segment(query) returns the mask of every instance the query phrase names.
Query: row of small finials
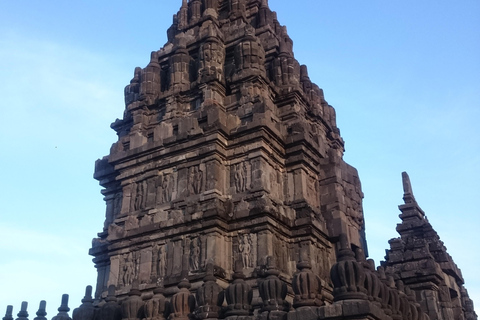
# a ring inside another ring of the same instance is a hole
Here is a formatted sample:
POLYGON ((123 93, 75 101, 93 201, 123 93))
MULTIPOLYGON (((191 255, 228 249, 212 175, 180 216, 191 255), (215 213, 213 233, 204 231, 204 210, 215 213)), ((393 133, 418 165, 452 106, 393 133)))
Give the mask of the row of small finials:
MULTIPOLYGON (((69 295, 63 293, 60 307, 58 309, 59 313, 54 317, 50 320, 72 320, 68 314, 69 309, 68 304, 69 295)), ((46 301, 42 300, 40 303, 38 311, 36 313, 37 316, 32 320, 47 320, 46 315, 47 315, 46 310, 46 301)), ((28 304, 25 300, 21 305, 21 308, 15 320, 28 320, 29 315, 27 311, 28 304)), ((3 320, 14 320, 12 315, 13 311, 13 306, 8 305, 6 311, 5 317, 3 317, 3 320)))

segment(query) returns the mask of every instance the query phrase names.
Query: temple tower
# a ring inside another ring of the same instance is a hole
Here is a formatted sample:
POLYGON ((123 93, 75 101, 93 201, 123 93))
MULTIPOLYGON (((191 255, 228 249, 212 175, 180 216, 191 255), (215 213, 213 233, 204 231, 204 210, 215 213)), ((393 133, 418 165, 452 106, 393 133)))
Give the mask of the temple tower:
POLYGON ((396 228, 401 237, 389 240, 390 248, 387 252, 386 259, 382 264, 388 274, 392 275, 403 283, 416 293, 416 298, 425 312, 433 319, 445 320, 450 319, 477 319, 472 302, 464 286, 464 282, 461 271, 454 262, 437 233, 433 228, 415 199, 410 179, 407 173, 402 173, 404 193, 404 204, 398 206, 401 212, 400 217, 402 221, 396 228))
POLYGON ((328 274, 335 261, 335 246, 341 233, 346 234, 351 247, 365 249, 361 189, 357 171, 343 161, 344 144, 336 124, 334 109, 327 103, 320 88, 310 81, 306 66, 300 65, 294 57, 292 41, 265 0, 193 0, 183 2, 168 31, 168 42, 158 51, 153 52, 146 68, 136 68, 131 83, 125 87, 125 115, 111 125, 119 136, 109 155, 96 162, 95 177, 103 187, 106 204, 106 218, 103 230, 94 241, 91 251, 98 271, 96 298, 106 297, 109 285, 115 285, 117 297, 126 295, 136 279, 142 292, 153 291, 158 280, 162 280, 167 294, 176 287, 185 271, 192 282, 203 278, 206 262, 212 259, 216 270, 221 270, 227 280, 232 277, 235 261, 241 261, 247 281, 256 275, 259 267, 267 265, 266 256, 274 257, 280 277, 286 281, 291 280, 303 249, 314 273, 320 275, 323 298, 331 301, 333 288, 328 274))

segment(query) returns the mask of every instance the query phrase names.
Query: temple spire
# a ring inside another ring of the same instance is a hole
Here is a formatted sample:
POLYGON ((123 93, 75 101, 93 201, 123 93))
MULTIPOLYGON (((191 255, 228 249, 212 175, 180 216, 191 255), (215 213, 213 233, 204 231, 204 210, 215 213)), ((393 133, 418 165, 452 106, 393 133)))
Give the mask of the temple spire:
POLYGON ((402 172, 402 177, 404 194, 403 198, 405 202, 405 204, 410 203, 414 203, 416 202, 413 192, 409 176, 407 172, 402 172))
MULTIPOLYGON (((404 223, 406 221, 417 220, 422 220, 425 218, 425 214, 418 204, 414 197, 412 188, 409 176, 406 172, 402 172, 402 178, 404 193, 403 197, 404 201, 404 204, 400 205, 399 208, 401 212, 400 217, 404 223)), ((406 225, 411 225, 408 221, 406 225)))

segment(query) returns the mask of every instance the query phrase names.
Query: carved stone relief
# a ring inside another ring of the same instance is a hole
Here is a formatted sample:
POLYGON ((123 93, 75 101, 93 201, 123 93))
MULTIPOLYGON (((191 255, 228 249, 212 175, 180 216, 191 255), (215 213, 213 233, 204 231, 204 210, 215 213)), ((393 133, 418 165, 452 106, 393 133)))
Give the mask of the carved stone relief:
POLYGON ((137 266, 137 262, 138 262, 136 258, 132 252, 130 252, 122 255, 121 271, 119 282, 121 286, 126 286, 131 285, 136 276, 137 266))
POLYGON ((187 176, 188 184, 188 193, 189 195, 198 194, 202 192, 203 190, 203 182, 204 184, 203 172, 200 168, 200 166, 193 166, 188 169, 188 178, 187 176))
POLYGON ((156 204, 158 205, 166 203, 172 201, 174 192, 175 183, 174 173, 170 174, 162 174, 157 177, 155 182, 156 192, 156 204))
POLYGON ((248 175, 247 162, 241 162, 243 163, 236 164, 234 167, 234 183, 237 194, 238 193, 244 192, 248 190, 248 175))
POLYGON ((241 260, 244 268, 251 268, 255 267, 256 263, 256 234, 250 234, 244 233, 246 234, 240 234, 237 236, 238 246, 238 253, 241 260))
POLYGON ((166 275, 166 266, 167 260, 166 249, 166 245, 161 245, 156 243, 152 247, 152 265, 151 276, 152 282, 156 283, 159 279, 163 279, 166 275))
POLYGON ((147 182, 148 181, 144 180, 134 184, 133 183, 131 201, 130 207, 132 211, 135 211, 143 209, 146 207, 147 193, 147 182))
POLYGON ((199 237, 198 237, 191 239, 190 248, 190 258, 189 256, 190 271, 195 271, 200 269, 201 253, 201 246, 199 237))

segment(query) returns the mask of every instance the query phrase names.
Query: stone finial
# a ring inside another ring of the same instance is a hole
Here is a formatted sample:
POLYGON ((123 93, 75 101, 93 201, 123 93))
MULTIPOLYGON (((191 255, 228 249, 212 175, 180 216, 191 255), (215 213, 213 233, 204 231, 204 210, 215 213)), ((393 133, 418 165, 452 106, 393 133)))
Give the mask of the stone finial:
POLYGON ((6 309, 6 311, 5 316, 1 319, 6 320, 13 320, 13 314, 12 316, 13 311, 13 307, 12 305, 8 305, 6 309))
POLYGON ((122 319, 127 320, 132 320, 143 319, 143 314, 144 302, 141 297, 141 293, 139 289, 139 284, 138 279, 134 279, 132 283, 131 288, 128 294, 128 298, 121 303, 122 313, 122 319))
POLYGON ((15 320, 28 320, 28 311, 27 313, 28 302, 24 301, 23 301, 21 305, 21 309, 17 315, 18 318, 15 320))
POLYGON ((263 27, 267 25, 273 25, 273 14, 270 10, 268 6, 268 0, 262 0, 259 10, 258 15, 258 26, 259 28, 263 27))
POLYGON ((203 15, 206 16, 210 16, 214 18, 217 18, 218 16, 218 0, 205 0, 205 4, 204 8, 205 8, 203 15))
MULTIPOLYGON (((191 284, 186 276, 185 270, 181 273, 185 275, 178 285, 179 291, 171 298, 170 305, 172 309, 172 313, 170 314, 169 319, 180 320, 188 320, 195 307, 195 299, 193 295, 189 291, 191 284)), ((183 266, 188 265, 187 263, 183 266)))
POLYGON ((367 298, 365 286, 365 270, 361 263, 356 261, 354 252, 351 249, 346 234, 340 234, 339 241, 340 248, 337 257, 337 263, 331 268, 331 277, 334 287, 334 300, 336 301, 354 299, 359 299, 366 300, 367 298))
POLYGON ((36 313, 37 317, 34 318, 34 320, 47 320, 46 315, 47 315, 46 308, 46 301, 42 300, 41 302, 40 300, 39 308, 37 312, 36 313))
POLYGON ((308 69, 306 65, 301 65, 300 68, 300 80, 303 81, 309 81, 308 69))
POLYGON ((305 306, 319 306, 322 304, 320 292, 321 290, 321 283, 319 277, 312 272, 311 266, 307 259, 309 258, 305 254, 305 250, 302 248, 300 253, 301 259, 299 263, 297 263, 297 269, 300 270, 293 275, 292 285, 295 295, 293 303, 293 307, 297 308, 305 306))
POLYGON ((389 297, 389 301, 388 303, 389 307, 392 312, 392 318, 395 320, 400 320, 401 318, 400 303, 400 298, 399 293, 395 285, 395 282, 393 277, 391 276, 387 276, 386 284, 388 288, 389 297))
POLYGON ((78 308, 74 309, 73 313, 72 314, 72 319, 75 320, 93 320, 94 318, 94 314, 95 310, 93 304, 94 301, 92 297, 92 286, 87 286, 85 291, 85 295, 83 299, 81 300, 82 304, 78 308))
POLYGON ((166 304, 166 299, 164 295, 163 296, 164 291, 163 282, 160 278, 157 283, 157 287, 153 290, 154 295, 152 298, 145 302, 145 320, 165 320, 166 304))
POLYGON ((267 256, 266 261, 266 269, 265 273, 266 277, 263 281, 260 282, 258 286, 260 295, 263 301, 262 311, 288 311, 289 307, 288 303, 285 299, 287 294, 287 285, 277 276, 281 273, 276 267, 275 258, 271 256, 267 256))
POLYGON ((95 313, 95 320, 122 320, 122 311, 120 306, 117 302, 116 293, 115 294, 116 289, 115 285, 110 285, 108 288, 108 292, 107 296, 105 300, 106 303, 95 313))
POLYGON ((200 0, 190 0, 190 23, 197 23, 200 19, 202 15, 202 9, 201 11, 202 5, 202 1, 200 0))
POLYGON ((245 276, 243 273, 243 264, 242 260, 236 260, 234 267, 233 282, 229 285, 225 291, 225 293, 227 304, 226 316, 247 316, 251 313, 252 309, 251 302, 252 302, 253 294, 252 290, 249 284, 245 282, 245 276))
POLYGON ((408 172, 402 172, 402 178, 404 194, 403 198, 406 204, 408 203, 412 203, 416 202, 413 192, 409 176, 407 173, 408 172))
POLYGON ((197 289, 196 295, 198 307, 195 312, 197 319, 219 318, 220 308, 223 303, 224 299, 224 292, 222 288, 216 282, 216 278, 214 275, 214 265, 212 260, 208 260, 206 267, 206 274, 203 280, 204 282, 202 286, 197 289))
POLYGON ((59 306, 58 311, 59 311, 58 314, 56 316, 51 319, 53 320, 72 320, 68 314, 68 311, 70 311, 70 309, 68 306, 69 295, 67 294, 63 294, 62 296, 60 308, 59 306))
POLYGON ((185 29, 188 25, 188 5, 187 0, 182 0, 182 5, 177 15, 178 17, 178 29, 181 30, 185 29))

